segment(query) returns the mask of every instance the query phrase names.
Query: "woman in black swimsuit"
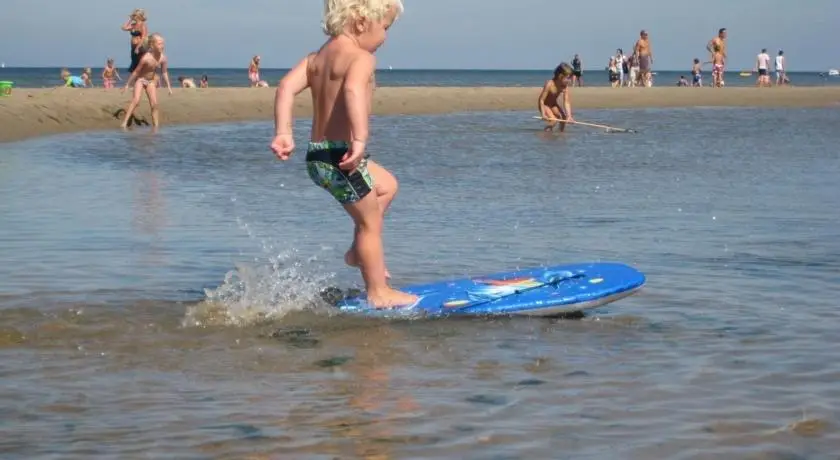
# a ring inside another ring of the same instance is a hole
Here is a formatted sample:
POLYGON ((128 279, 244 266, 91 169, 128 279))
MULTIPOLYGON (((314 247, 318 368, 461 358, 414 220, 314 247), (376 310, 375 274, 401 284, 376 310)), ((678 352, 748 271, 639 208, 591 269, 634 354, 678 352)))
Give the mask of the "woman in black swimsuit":
POLYGON ((573 61, 572 59, 573 77, 573 84, 575 83, 579 86, 583 86, 582 69, 582 64, 579 55, 575 54, 573 61))
POLYGON ((133 72, 139 63, 141 58, 145 51, 144 46, 148 34, 147 29, 145 12, 141 9, 135 9, 131 14, 129 20, 122 26, 122 30, 130 32, 131 40, 131 63, 128 72, 133 72))

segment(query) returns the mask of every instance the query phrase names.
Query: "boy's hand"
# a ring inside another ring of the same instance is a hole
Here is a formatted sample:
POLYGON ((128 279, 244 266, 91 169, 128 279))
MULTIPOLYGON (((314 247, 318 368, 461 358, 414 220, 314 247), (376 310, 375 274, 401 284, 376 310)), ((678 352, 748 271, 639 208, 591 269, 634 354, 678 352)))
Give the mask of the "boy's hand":
POLYGON ((547 108, 543 111, 542 116, 545 121, 555 121, 556 119, 555 115, 548 109, 547 108))
POLYGON ((270 146, 271 149, 280 160, 288 160, 292 153, 295 147, 293 136, 290 134, 277 134, 275 137, 270 146))
POLYGON ((343 156, 339 165, 340 169, 351 171, 357 168, 364 156, 365 148, 365 142, 358 140, 352 141, 348 152, 343 156))

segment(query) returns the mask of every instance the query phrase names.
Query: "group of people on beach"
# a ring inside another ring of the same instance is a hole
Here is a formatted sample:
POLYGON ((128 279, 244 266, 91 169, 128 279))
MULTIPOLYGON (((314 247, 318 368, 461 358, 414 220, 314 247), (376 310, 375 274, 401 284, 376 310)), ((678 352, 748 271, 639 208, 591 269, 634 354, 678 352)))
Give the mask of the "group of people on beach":
MULTIPOLYGON (((653 83, 653 73, 651 69, 653 61, 653 54, 648 32, 642 29, 639 38, 634 45, 632 55, 626 56, 620 47, 614 56, 610 56, 606 69, 611 87, 651 87, 653 83)), ((710 86, 719 88, 725 86, 724 77, 727 55, 726 45, 727 28, 720 28, 717 35, 708 42, 706 48, 710 55, 710 60, 703 62, 698 58, 693 59, 690 81, 682 74, 677 82, 677 86, 703 87, 703 66, 711 64, 712 68, 711 73, 712 80, 710 86)), ((759 75, 755 86, 771 86, 771 58, 767 54, 767 50, 763 49, 757 58, 754 70, 759 75)), ((779 50, 775 60, 775 85, 780 86, 791 83, 786 73, 786 63, 783 50, 779 50)), ((576 53, 572 61, 572 86, 583 86, 582 60, 576 53)))
MULTIPOLYGON (((139 8, 132 11, 127 21, 121 26, 122 30, 130 34, 130 64, 128 68, 128 74, 133 73, 141 63, 143 57, 151 48, 150 40, 154 34, 150 34, 145 10, 139 8)), ((60 76, 64 86, 78 88, 90 88, 96 86, 93 82, 92 75, 92 68, 84 68, 80 76, 72 75, 70 71, 65 68, 61 70, 60 76)), ((107 89, 116 88, 117 82, 123 81, 114 63, 114 59, 109 57, 106 61, 101 74, 102 86, 107 89)), ((252 56, 247 72, 250 87, 269 88, 269 83, 260 78, 260 55, 252 56)), ((180 75, 177 80, 182 88, 209 88, 209 77, 205 74, 198 79, 180 75)), ((162 78, 158 78, 158 72, 163 72, 158 67, 153 80, 155 86, 160 87, 162 78)))
MULTIPOLYGON (((621 48, 616 49, 616 55, 610 56, 606 68, 610 85, 614 87, 632 87, 639 86, 650 87, 653 83, 651 68, 653 63, 653 54, 648 32, 642 29, 639 37, 634 45, 632 54, 628 57, 621 48)), ((571 62, 572 70, 572 85, 580 87, 584 86, 582 63, 579 54, 575 54, 571 62)))
MULTIPOLYGON (((139 8, 132 11, 128 19, 121 28, 130 35, 130 64, 128 68, 129 76, 121 91, 133 88, 133 96, 125 111, 121 126, 126 128, 144 93, 150 104, 153 126, 159 126, 159 117, 157 91, 164 83, 171 96, 172 90, 168 70, 168 60, 164 52, 165 41, 160 33, 149 33, 146 12, 139 8)), ((76 88, 89 88, 94 86, 91 68, 85 68, 80 76, 73 75, 65 68, 59 73, 64 86, 76 88)), ((108 58, 101 74, 104 89, 115 88, 118 82, 123 82, 113 58, 108 58)), ((248 68, 248 77, 251 87, 269 87, 268 83, 260 78, 260 55, 252 58, 248 68)), ((205 74, 197 81, 193 77, 178 76, 178 82, 182 88, 209 88, 209 77, 205 74)))
MULTIPOLYGON (((763 48, 756 58, 756 65, 754 69, 758 74, 756 82, 756 86, 763 87, 769 87, 773 85, 770 75, 771 59, 766 48, 763 48)), ((790 84, 790 81, 786 74, 786 60, 783 50, 779 50, 774 62, 775 72, 775 85, 780 86, 790 84)))
MULTIPOLYGON (((126 128, 132 117, 134 112, 144 93, 149 101, 153 127, 159 126, 159 115, 157 95, 157 88, 161 86, 158 77, 158 71, 170 95, 172 91, 168 70, 168 59, 164 53, 165 47, 164 38, 158 33, 148 34, 147 18, 144 9, 135 9, 129 16, 129 20, 122 26, 122 30, 129 32, 131 37, 131 64, 129 68, 130 75, 125 84, 123 91, 133 86, 133 96, 125 111, 121 127, 126 128)), ((259 79, 259 56, 254 56, 249 66, 248 74, 251 86, 268 87, 267 83, 259 79)), ((209 88, 209 80, 207 75, 203 75, 198 84, 190 77, 179 76, 178 81, 183 88, 209 88)), ((109 59, 109 65, 113 69, 113 61, 109 59)), ((106 75, 103 71, 103 81, 106 75)))

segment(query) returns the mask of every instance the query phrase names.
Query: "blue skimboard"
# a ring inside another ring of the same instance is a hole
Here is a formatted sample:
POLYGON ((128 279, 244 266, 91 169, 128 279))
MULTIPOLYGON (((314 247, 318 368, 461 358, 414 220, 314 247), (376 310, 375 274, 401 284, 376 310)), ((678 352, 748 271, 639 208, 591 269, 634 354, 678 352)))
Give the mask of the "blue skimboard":
POLYGON ((461 316, 516 315, 539 316, 557 316, 602 306, 633 294, 643 286, 646 279, 642 273, 627 265, 616 263, 584 263, 578 264, 538 267, 477 277, 401 287, 400 290, 420 296, 414 305, 388 309, 374 309, 367 303, 365 293, 338 301, 336 305, 342 312, 372 316, 413 316, 436 317, 457 315, 461 316))

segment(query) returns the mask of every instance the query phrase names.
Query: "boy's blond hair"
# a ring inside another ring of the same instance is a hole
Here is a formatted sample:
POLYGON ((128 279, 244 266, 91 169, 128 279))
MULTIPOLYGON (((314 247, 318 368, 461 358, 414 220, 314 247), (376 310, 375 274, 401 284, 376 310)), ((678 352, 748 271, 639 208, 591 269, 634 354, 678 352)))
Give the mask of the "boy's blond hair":
POLYGON ((397 17, 404 12, 403 0, 324 0, 324 14, 322 26, 326 34, 334 37, 343 33, 347 24, 358 19, 363 18, 376 21, 384 18, 391 8, 395 8, 397 17))

